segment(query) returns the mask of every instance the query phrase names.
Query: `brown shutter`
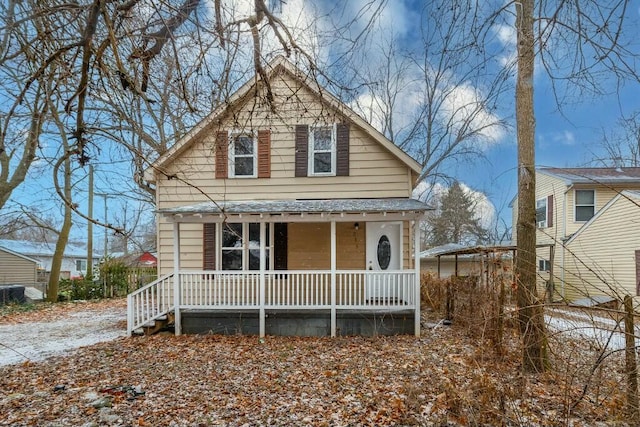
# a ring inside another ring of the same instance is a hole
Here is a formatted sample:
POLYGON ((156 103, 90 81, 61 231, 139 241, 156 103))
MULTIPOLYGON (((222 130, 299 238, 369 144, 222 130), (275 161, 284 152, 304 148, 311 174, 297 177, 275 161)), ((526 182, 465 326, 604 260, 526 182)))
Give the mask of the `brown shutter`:
POLYGON ((218 179, 223 179, 228 177, 228 133, 225 131, 221 131, 216 133, 215 161, 215 177, 218 179))
POLYGON ((309 131, 307 125, 296 125, 295 136, 295 177, 304 177, 308 176, 308 148, 309 140, 308 135, 309 131))
POLYGON ((270 130, 258 130, 258 178, 270 178, 270 145, 271 141, 270 136, 270 130))
POLYGON ((203 223, 203 270, 216 270, 216 248, 215 227, 215 223, 203 223))
POLYGON ((336 163, 336 176, 349 176, 349 124, 337 124, 337 149, 336 156, 337 154, 336 163))
POLYGON ((549 195, 547 198, 547 227, 552 227, 553 225, 553 217, 554 213, 553 206, 553 195, 549 195))

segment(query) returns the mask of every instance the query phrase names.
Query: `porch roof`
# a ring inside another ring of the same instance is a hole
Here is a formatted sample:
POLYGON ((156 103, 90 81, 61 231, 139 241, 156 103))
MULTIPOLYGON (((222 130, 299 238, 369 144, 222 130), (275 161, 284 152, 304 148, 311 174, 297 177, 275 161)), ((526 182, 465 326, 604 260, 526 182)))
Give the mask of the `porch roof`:
POLYGON ((414 199, 402 198, 386 198, 382 199, 336 199, 314 200, 270 200, 207 202, 157 210, 160 214, 176 222, 221 221, 227 219, 237 220, 252 219, 292 222, 307 220, 334 220, 338 221, 363 220, 362 217, 384 218, 385 220, 400 219, 417 219, 423 216, 425 212, 432 209, 422 202, 414 199))

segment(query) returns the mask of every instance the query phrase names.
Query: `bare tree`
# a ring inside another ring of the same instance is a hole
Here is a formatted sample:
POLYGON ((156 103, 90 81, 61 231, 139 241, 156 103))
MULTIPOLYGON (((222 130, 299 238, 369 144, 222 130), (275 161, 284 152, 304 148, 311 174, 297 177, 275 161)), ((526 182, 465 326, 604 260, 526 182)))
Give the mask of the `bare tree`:
POLYGON ((394 143, 412 154, 424 167, 418 181, 427 179, 432 181, 441 178, 455 180, 446 170, 448 165, 461 161, 476 161, 483 158, 486 147, 501 140, 509 123, 499 113, 502 97, 510 87, 506 78, 508 70, 495 69, 495 57, 481 46, 488 30, 478 17, 481 12, 478 2, 463 0, 448 1, 441 0, 424 5, 421 16, 421 40, 416 48, 401 50, 393 34, 370 48, 380 56, 380 66, 356 68, 367 89, 356 101, 356 107, 394 143))
POLYGON ((636 111, 627 116, 622 116, 618 121, 618 128, 611 130, 603 130, 600 145, 604 151, 604 155, 597 155, 593 162, 608 167, 640 167, 640 111, 636 111))

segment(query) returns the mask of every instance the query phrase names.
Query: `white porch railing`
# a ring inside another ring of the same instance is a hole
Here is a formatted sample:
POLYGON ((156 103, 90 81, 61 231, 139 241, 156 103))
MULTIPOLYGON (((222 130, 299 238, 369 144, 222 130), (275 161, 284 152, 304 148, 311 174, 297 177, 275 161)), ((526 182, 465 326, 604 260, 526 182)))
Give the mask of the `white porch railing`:
MULTIPOLYGON (((416 309, 417 279, 415 270, 379 271, 341 270, 335 271, 283 270, 279 271, 266 271, 262 274, 258 271, 180 271, 179 276, 179 308, 224 309, 310 309, 338 309, 381 310, 416 309), (335 292, 331 291, 335 283, 335 292)), ((173 309, 173 274, 162 278, 129 295, 129 333, 173 309)))
POLYGON ((127 296, 127 331, 129 335, 135 330, 167 314, 174 308, 173 301, 173 273, 162 277, 151 283, 133 292, 127 296))

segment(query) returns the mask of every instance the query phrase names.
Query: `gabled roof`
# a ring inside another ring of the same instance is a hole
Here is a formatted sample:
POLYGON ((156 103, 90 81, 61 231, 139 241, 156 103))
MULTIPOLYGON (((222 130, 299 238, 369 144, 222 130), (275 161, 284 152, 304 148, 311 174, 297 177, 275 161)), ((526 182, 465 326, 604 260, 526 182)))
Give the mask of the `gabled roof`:
POLYGON ((537 168, 537 172, 558 178, 564 181, 567 185, 574 184, 598 184, 596 183, 609 184, 640 183, 640 167, 631 167, 627 168, 537 168))
MULTIPOLYGON (((36 242, 17 240, 0 239, 0 247, 7 249, 16 253, 23 254, 29 257, 48 256, 53 256, 55 249, 55 243, 36 242)), ((85 245, 78 245, 68 244, 65 249, 64 253, 64 257, 82 258, 87 256, 87 250, 85 245)), ((94 258, 100 258, 101 255, 94 252, 94 258)))
POLYGON ((614 197, 604 206, 588 221, 584 224, 574 233, 570 237, 565 243, 566 246, 571 243, 608 210, 612 206, 619 200, 622 198, 627 199, 634 199, 640 204, 640 191, 634 191, 626 190, 619 193, 614 197))
MULTIPOLYGON (((265 66, 268 81, 283 71, 299 82, 326 104, 340 112, 352 122, 363 130, 416 173, 420 175, 422 168, 419 163, 383 135, 350 108, 310 79, 302 70, 291 63, 288 59, 280 55, 265 66)), ((200 134, 219 118, 241 101, 261 80, 258 75, 247 82, 231 95, 228 101, 221 105, 196 125, 179 140, 165 153, 152 163, 145 173, 145 180, 153 181, 152 169, 161 169, 174 159, 194 142, 200 134)))
POLYGON ((20 253, 1 246, 0 247, 0 251, 2 251, 21 258, 39 265, 39 261, 20 253))

